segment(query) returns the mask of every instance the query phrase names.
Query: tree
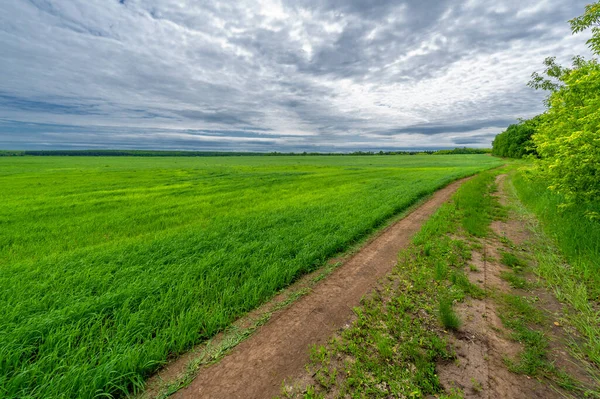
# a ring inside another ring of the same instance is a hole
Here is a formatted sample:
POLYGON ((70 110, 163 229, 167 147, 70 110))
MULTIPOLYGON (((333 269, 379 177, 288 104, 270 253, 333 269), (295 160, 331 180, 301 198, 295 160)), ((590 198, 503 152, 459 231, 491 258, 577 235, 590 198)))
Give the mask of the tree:
POLYGON ((511 125, 502 133, 496 136, 492 144, 492 154, 497 156, 513 158, 520 158, 531 154, 535 155, 536 151, 533 143, 531 139, 536 130, 536 127, 539 122, 539 117, 536 117, 530 120, 524 120, 516 124, 511 125))
MULTIPOLYGON (((539 156, 536 169, 549 181, 549 188, 564 195, 570 203, 579 202, 598 201, 600 197, 600 65, 596 59, 586 60, 581 57, 574 57, 572 67, 563 67, 555 63, 555 58, 551 57, 545 60, 546 69, 542 75, 534 73, 528 85, 534 88, 548 90, 550 94, 546 101, 547 111, 540 116, 538 125, 532 139, 539 156)), ((600 54, 600 1, 587 6, 583 15, 570 21, 573 34, 592 27, 593 36, 588 42, 594 54, 600 54)))
POLYGON ((541 116, 538 128, 532 139, 539 155, 538 169, 550 182, 550 189, 563 194, 571 202, 586 202, 600 199, 600 65, 595 59, 581 63, 577 68, 565 72, 560 78, 562 86, 551 94, 548 99, 548 110, 541 116))
POLYGON ((572 32, 575 34, 591 28, 592 34, 592 38, 587 41, 588 44, 595 54, 600 55, 600 0, 598 2, 585 6, 585 11, 583 15, 569 21, 571 25, 572 32))

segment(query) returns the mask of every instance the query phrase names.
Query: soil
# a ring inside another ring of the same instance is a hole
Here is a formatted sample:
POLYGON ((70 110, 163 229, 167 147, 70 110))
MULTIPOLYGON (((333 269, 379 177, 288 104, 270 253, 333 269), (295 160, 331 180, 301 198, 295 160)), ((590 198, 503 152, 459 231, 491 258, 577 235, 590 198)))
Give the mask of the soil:
POLYGON ((388 227, 378 236, 368 243, 329 276, 316 285, 311 292, 289 306, 275 313, 268 322, 249 338, 241 343, 219 362, 203 368, 190 385, 174 394, 173 398, 245 398, 270 398, 280 393, 282 381, 300 376, 309 360, 309 347, 314 344, 324 344, 333 333, 344 326, 352 316, 352 309, 360 304, 361 298, 375 287, 379 279, 389 273, 396 264, 399 251, 408 245, 412 236, 419 230, 421 226, 456 190, 466 178, 452 183, 438 191, 428 200, 407 216, 388 227))
MULTIPOLYGON (((516 359, 521 351, 521 344, 510 339, 510 334, 505 328, 497 315, 498 311, 495 301, 489 297, 482 299, 471 299, 457 305, 456 310, 463 323, 458 332, 449 336, 449 341, 456 353, 456 361, 438 365, 437 371, 442 385, 448 390, 454 387, 462 390, 465 398, 509 398, 513 399, 526 398, 563 398, 553 388, 527 376, 514 374, 508 370, 503 358, 516 359)), ((500 278, 500 273, 508 269, 497 262, 487 260, 491 258, 498 259, 493 245, 502 243, 484 243, 485 258, 482 253, 474 253, 471 263, 478 271, 467 271, 470 281, 486 289, 506 294, 511 291, 510 285, 500 278)))
MULTIPOLYGON (((464 323, 457 332, 449 335, 449 342, 456 352, 456 361, 438 365, 437 371, 441 382, 445 389, 458 388, 462 390, 465 399, 474 398, 557 398, 574 397, 573 393, 561 389, 552 382, 543 378, 534 378, 509 372, 504 359, 516 359, 522 350, 521 344, 510 339, 510 332, 506 330, 497 314, 496 294, 482 299, 471 299, 458 305, 455 309, 464 323)), ((467 271, 470 281, 493 293, 500 294, 508 293, 539 298, 535 305, 549 315, 545 332, 550 342, 549 357, 551 361, 585 386, 593 388, 595 383, 588 375, 580 361, 574 359, 567 349, 567 342, 574 337, 575 331, 565 332, 559 320, 564 308, 551 292, 539 287, 530 290, 512 289, 508 283, 501 278, 501 272, 511 270, 500 263, 498 251, 508 249, 499 238, 504 237, 524 252, 522 255, 527 256, 527 243, 531 236, 524 221, 511 213, 505 220, 494 221, 491 227, 495 234, 491 237, 481 241, 483 247, 481 252, 473 252, 471 263, 474 267, 467 271)), ((497 195, 500 204, 505 206, 509 203, 505 186, 505 175, 499 175, 496 182, 500 189, 497 195)), ((531 274, 525 277, 531 282, 535 282, 536 278, 531 274)))

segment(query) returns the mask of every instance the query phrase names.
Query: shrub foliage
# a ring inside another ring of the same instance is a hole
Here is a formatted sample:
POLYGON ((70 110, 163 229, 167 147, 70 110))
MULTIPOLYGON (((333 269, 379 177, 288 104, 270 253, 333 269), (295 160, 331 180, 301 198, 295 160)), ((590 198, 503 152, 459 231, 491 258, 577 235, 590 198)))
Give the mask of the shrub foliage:
POLYGON ((550 189, 562 194, 569 200, 575 202, 586 202, 600 199, 600 64, 595 60, 585 61, 577 58, 572 69, 562 69, 559 79, 561 85, 551 93, 548 99, 548 109, 542 117, 533 140, 540 158, 537 162, 537 169, 550 183, 550 189))
MULTIPOLYGON (((545 60, 546 70, 541 74, 533 73, 529 86, 538 89, 546 90, 550 93, 546 101, 547 108, 546 112, 529 121, 510 126, 507 130, 496 137, 493 146, 493 154, 501 156, 519 158, 529 153, 536 155, 536 168, 538 175, 546 180, 551 190, 564 196, 568 203, 581 203, 598 201, 600 197, 600 65, 597 59, 586 60, 578 55, 573 60, 572 67, 564 67, 556 63, 555 58, 551 56, 545 60)), ((587 6, 583 15, 570 21, 572 32, 577 33, 591 28, 592 36, 588 43, 594 54, 600 55, 600 0, 587 6)))

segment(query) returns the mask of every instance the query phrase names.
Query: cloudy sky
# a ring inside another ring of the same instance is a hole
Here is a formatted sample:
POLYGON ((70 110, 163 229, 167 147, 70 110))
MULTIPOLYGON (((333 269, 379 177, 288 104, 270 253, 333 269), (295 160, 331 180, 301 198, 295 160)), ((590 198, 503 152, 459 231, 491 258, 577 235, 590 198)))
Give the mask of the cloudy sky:
POLYGON ((531 73, 542 68, 542 59, 553 54, 566 63, 575 54, 587 55, 585 34, 571 36, 567 20, 579 15, 590 0, 309 0, 226 1, 204 0, 1 0, 0 9, 0 149, 93 148, 117 148, 266 151, 339 151, 472 146, 489 146, 494 136, 520 117, 530 117, 542 111, 544 94, 525 87, 531 73))

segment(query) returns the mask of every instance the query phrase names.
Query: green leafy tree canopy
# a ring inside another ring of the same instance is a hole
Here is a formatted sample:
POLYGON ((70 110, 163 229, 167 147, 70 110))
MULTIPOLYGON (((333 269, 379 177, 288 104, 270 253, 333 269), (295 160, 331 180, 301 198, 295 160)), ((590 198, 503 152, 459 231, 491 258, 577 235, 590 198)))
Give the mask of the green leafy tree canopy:
MULTIPOLYGON (((574 58, 572 67, 564 67, 557 64, 554 57, 547 58, 545 62, 546 68, 543 74, 534 73, 529 83, 530 87, 551 91, 546 101, 547 111, 539 117, 539 122, 532 137, 532 141, 538 154, 537 169, 549 182, 549 188, 564 195, 569 203, 584 202, 594 202, 600 200, 600 65, 596 59, 586 60, 579 56, 574 58)), ((600 54, 600 1, 586 7, 583 15, 570 21, 573 34, 591 28, 593 37, 587 41, 594 54, 600 54)))

